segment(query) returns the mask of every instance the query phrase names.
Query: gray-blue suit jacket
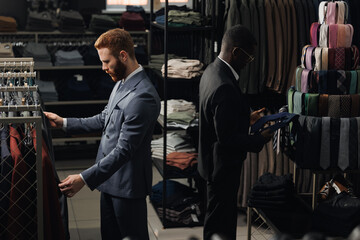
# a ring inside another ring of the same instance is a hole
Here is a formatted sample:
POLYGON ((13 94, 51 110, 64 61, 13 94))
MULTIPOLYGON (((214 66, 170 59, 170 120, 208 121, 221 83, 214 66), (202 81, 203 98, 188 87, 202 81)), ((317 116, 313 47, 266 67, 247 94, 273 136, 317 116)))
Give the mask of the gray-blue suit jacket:
POLYGON ((143 198, 151 192, 152 180, 151 142, 154 126, 160 111, 160 99, 153 85, 144 70, 129 78, 119 89, 120 81, 116 84, 110 96, 108 104, 100 114, 87 118, 71 118, 67 119, 67 131, 73 133, 98 131, 102 129, 102 136, 96 159, 96 163, 91 167, 81 173, 88 186, 91 190, 97 189, 112 196, 128 198, 143 198))

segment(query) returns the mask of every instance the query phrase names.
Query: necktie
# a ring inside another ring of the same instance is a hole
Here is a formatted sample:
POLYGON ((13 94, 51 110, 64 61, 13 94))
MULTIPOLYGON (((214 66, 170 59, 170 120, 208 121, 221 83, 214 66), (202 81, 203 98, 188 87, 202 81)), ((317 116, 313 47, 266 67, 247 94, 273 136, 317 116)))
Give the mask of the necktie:
POLYGON ((340 117, 346 118, 350 117, 351 111, 351 96, 349 95, 340 95, 340 117))
POLYGON ((328 48, 328 70, 332 70, 335 69, 335 49, 333 48, 328 48))
MULTIPOLYGON (((358 161, 358 168, 360 168, 360 150, 359 152, 360 146, 360 141, 358 138, 358 142, 356 143, 358 143, 357 147, 358 151, 358 159, 357 157, 358 161)), ((357 136, 360 136, 360 117, 357 117, 355 118, 357 122, 357 127, 358 125, 357 130, 357 136)))
POLYGON ((355 118, 350 118, 349 140, 349 167, 352 169, 356 169, 358 164, 357 165, 358 147, 357 149, 358 143, 357 127, 358 128, 357 122, 355 118))
POLYGON ((307 53, 307 48, 311 46, 312 45, 305 45, 302 50, 301 61, 301 66, 302 68, 306 68, 305 63, 305 57, 307 53))
POLYGON ((296 73, 296 77, 295 90, 297 91, 301 91, 301 77, 303 69, 304 68, 298 67, 297 66, 296 73))
POLYGON ((312 23, 310 30, 311 36, 310 35, 311 44, 313 47, 317 47, 318 45, 318 34, 320 26, 321 25, 317 22, 313 22, 315 23, 312 23))
POLYGON ((329 48, 336 48, 337 46, 338 27, 338 25, 336 24, 329 24, 329 37, 328 35, 329 48))
POLYGON ((345 5, 343 1, 338 1, 337 4, 337 23, 340 24, 344 24, 345 22, 345 5))
POLYGON ((321 70, 328 70, 328 48, 322 48, 321 54, 322 60, 321 66, 321 70))
POLYGON ((345 83, 346 79, 346 75, 345 71, 341 70, 338 70, 337 87, 341 94, 347 94, 347 89, 345 83))
POLYGON ((345 48, 335 48, 335 66, 334 66, 336 70, 344 70, 345 68, 345 48))
POLYGON ((320 158, 320 167, 325 170, 326 169, 328 169, 330 165, 330 117, 323 117, 322 120, 321 135, 321 139, 320 158))
POLYGON ((314 52, 315 58, 315 65, 314 69, 315 71, 319 71, 322 70, 321 64, 322 58, 322 48, 318 47, 314 49, 316 50, 314 52))
POLYGON ((340 132, 340 118, 331 118, 330 121, 330 163, 330 167, 338 167, 339 146, 340 132))
POLYGON ((308 116, 318 116, 319 97, 319 94, 311 93, 308 94, 307 104, 308 116))
POLYGON ((326 23, 329 24, 335 24, 336 22, 336 3, 334 2, 328 2, 327 6, 326 23))
POLYGON ((293 99, 295 91, 294 88, 290 87, 288 91, 288 96, 287 100, 288 104, 288 111, 289 113, 293 113, 293 99))
POLYGON ((353 65, 351 69, 357 69, 359 62, 359 51, 358 49, 355 45, 351 47, 353 54, 353 65))
POLYGON ((320 117, 327 116, 328 116, 328 94, 320 94, 319 99, 319 115, 320 117))
POLYGON ((320 1, 318 15, 319 19, 319 23, 322 24, 323 24, 325 20, 326 10, 325 11, 326 5, 324 4, 328 3, 326 1, 322 1, 321 3, 320 1))
POLYGON ((328 82, 327 75, 327 71, 320 71, 318 72, 319 78, 319 85, 318 83, 319 89, 319 93, 322 94, 327 93, 328 91, 327 80, 328 82))
POLYGON ((302 114, 302 99, 303 93, 296 91, 294 94, 293 111, 294 114, 302 114))
POLYGON ((360 70, 355 71, 357 72, 357 92, 359 95, 360 91, 360 70))
POLYGON ((356 94, 349 95, 351 96, 351 117, 359 117, 360 98, 360 95, 356 94))
POLYGON ((340 169, 344 171, 346 169, 349 167, 349 136, 350 122, 349 118, 341 118, 340 121, 340 133, 339 146, 339 150, 338 165, 340 169))
POLYGON ((338 28, 337 43, 337 47, 351 47, 353 36, 353 26, 349 24, 338 24, 338 28))
POLYGON ((334 118, 339 118, 340 116, 340 95, 329 95, 328 100, 328 116, 334 118))
POLYGON ((351 80, 350 85, 349 94, 355 94, 357 89, 357 72, 355 71, 350 71, 351 75, 351 80))
POLYGON ((321 47, 328 47, 328 36, 329 26, 326 24, 322 24, 320 28, 320 32, 319 45, 321 47))
POLYGON ((312 70, 306 69, 305 68, 302 72, 301 81, 301 92, 306 93, 308 92, 308 83, 309 75, 311 71, 312 70))
POLYGON ((352 65, 352 49, 350 48, 345 48, 345 69, 343 70, 353 70, 352 67, 353 63, 352 65))

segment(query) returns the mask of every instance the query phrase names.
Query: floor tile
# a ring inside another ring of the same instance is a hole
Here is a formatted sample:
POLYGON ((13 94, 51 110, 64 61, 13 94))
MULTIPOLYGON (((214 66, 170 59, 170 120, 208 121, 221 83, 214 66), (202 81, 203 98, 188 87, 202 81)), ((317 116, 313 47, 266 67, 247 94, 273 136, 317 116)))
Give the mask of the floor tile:
POLYGON ((72 199, 73 208, 74 210, 74 214, 76 221, 98 220, 100 220, 100 206, 99 199, 72 199))
POLYGON ((77 221, 78 230, 80 238, 80 240, 97 240, 101 239, 100 224, 100 220, 95 220, 97 221, 77 221))

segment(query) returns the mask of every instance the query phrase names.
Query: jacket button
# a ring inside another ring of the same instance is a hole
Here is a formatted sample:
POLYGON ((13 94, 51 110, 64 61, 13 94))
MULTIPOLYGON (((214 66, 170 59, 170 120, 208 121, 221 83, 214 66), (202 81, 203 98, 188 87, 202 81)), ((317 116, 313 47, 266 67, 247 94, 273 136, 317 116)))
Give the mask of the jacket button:
POLYGON ((109 135, 106 135, 106 138, 109 139, 109 135))

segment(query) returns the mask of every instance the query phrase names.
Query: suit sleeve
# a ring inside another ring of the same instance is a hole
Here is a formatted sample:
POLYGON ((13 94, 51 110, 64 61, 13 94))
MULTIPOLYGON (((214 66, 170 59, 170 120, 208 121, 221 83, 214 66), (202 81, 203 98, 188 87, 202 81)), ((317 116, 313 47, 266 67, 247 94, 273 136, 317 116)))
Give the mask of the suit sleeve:
POLYGON ((122 125, 120 134, 116 145, 114 149, 97 163, 88 169, 82 172, 83 177, 90 188, 92 190, 101 184, 109 178, 127 162, 131 160, 136 152, 143 142, 144 137, 157 119, 159 112, 159 107, 154 98, 146 93, 134 100, 129 102, 129 104, 126 108, 125 119, 122 125))
POLYGON ((234 104, 239 100, 237 91, 238 90, 229 85, 223 85, 218 88, 213 97, 212 104, 213 120, 218 143, 224 149, 231 151, 256 152, 260 151, 265 143, 265 138, 261 134, 253 135, 248 135, 249 121, 249 115, 243 111, 248 109, 242 110, 234 109, 235 106, 241 107, 247 103, 234 104))
POLYGON ((67 118, 67 126, 66 131, 74 134, 79 133, 84 133, 97 131, 101 130, 104 126, 106 116, 107 112, 107 106, 106 106, 103 111, 99 114, 92 117, 84 118, 67 118))

